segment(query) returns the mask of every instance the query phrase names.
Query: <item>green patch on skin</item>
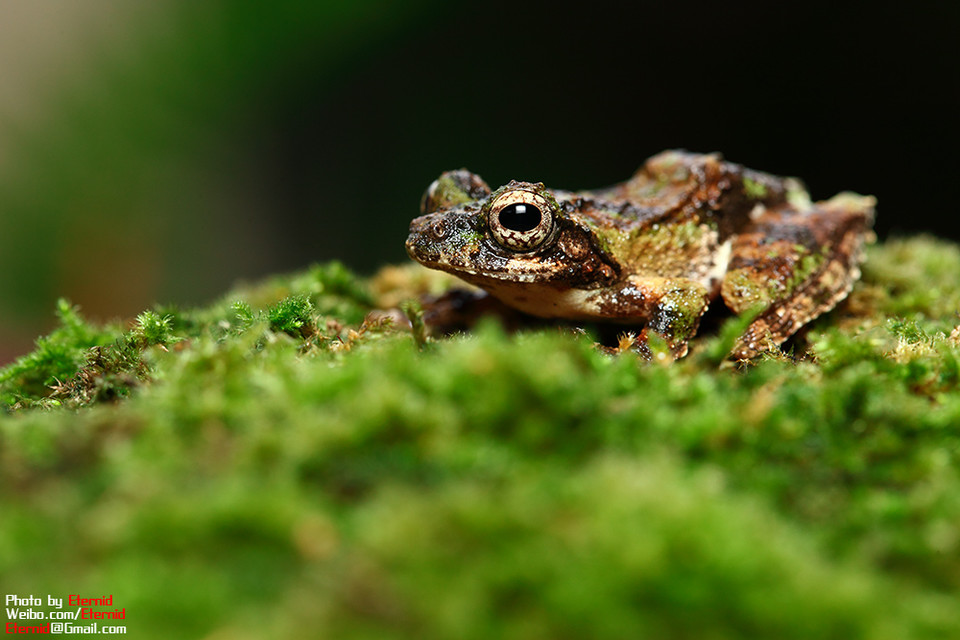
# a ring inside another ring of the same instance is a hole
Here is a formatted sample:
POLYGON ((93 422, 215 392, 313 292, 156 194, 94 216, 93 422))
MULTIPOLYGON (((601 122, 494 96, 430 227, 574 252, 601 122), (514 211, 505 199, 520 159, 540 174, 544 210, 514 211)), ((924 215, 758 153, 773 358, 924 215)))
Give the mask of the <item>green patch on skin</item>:
MULTIPOLYGON (((97 327, 63 302, 60 327, 37 343, 36 352, 0 370, 0 394, 22 400, 0 411, 0 574, 11 593, 115 593, 117 605, 136 607, 137 637, 299 637, 439 638, 620 638, 628 628, 639 638, 960 638, 960 353, 960 248, 932 238, 911 238, 869 247, 863 277, 839 312, 820 317, 792 347, 795 359, 768 357, 743 370, 719 364, 750 318, 736 318, 700 330, 687 357, 676 362, 605 356, 587 336, 551 326, 509 334, 492 321, 465 335, 427 338, 414 305, 404 315, 367 316, 385 295, 340 266, 323 265, 244 287, 199 310, 153 309, 129 327, 97 327), (100 394, 81 410, 51 399, 45 383, 55 370, 60 381, 96 365, 104 375, 100 394), (270 328, 270 309, 284 307, 284 317, 316 327, 310 335, 270 328), (126 359, 145 364, 147 376, 119 393, 134 371, 105 370, 126 359)), ((391 272, 390 296, 424 290, 419 268, 391 272)), ((682 318, 693 299, 677 295, 682 318)))
POLYGON ((705 309, 706 289, 698 283, 685 283, 681 285, 667 281, 660 299, 660 305, 665 311, 668 317, 671 338, 678 343, 688 340, 693 334, 696 329, 698 321, 705 309))
POLYGON ((802 256, 796 266, 792 276, 786 283, 785 295, 789 295, 799 286, 809 279, 815 272, 819 270, 824 263, 826 259, 824 254, 808 252, 802 256))
POLYGON ((682 154, 674 152, 664 152, 653 158, 633 176, 627 185, 631 198, 640 200, 654 198, 671 185, 688 182, 690 178, 690 171, 688 166, 684 164, 682 154))
POLYGON ((468 193, 463 189, 449 176, 443 176, 437 180, 436 188, 433 193, 433 199, 438 206, 449 207, 465 204, 472 200, 468 193))
POLYGON ((443 241, 442 247, 445 254, 457 256, 470 255, 477 251, 483 238, 483 234, 469 229, 455 232, 443 241))
POLYGON ((682 158, 680 154, 672 153, 667 153, 657 156, 656 161, 651 164, 650 168, 656 178, 656 182, 651 184, 646 187, 644 194, 647 197, 655 195, 670 183, 687 181, 691 175, 688 167, 682 163, 682 158))
POLYGON ((664 188, 668 186, 669 181, 666 177, 659 175, 656 181, 647 184, 641 188, 636 189, 636 198, 643 199, 652 199, 661 193, 664 188))
POLYGON ((458 236, 457 241, 462 247, 468 248, 471 246, 478 246, 483 239, 483 234, 475 231, 464 231, 458 236))
POLYGON ((765 307, 778 298, 781 287, 779 283, 758 277, 753 269, 744 268, 730 271, 725 275, 724 284, 724 292, 729 291, 732 296, 731 300, 736 300, 738 307, 743 309, 761 306, 765 307))
POLYGON ((747 196, 753 199, 763 199, 769 194, 766 185, 744 176, 743 181, 744 190, 747 196))
POLYGON ((707 234, 713 231, 708 225, 691 222, 658 225, 631 231, 622 231, 615 229, 596 229, 597 234, 609 245, 609 251, 625 269, 639 272, 664 273, 674 276, 684 275, 688 271, 691 260, 695 257, 700 256, 707 240, 707 234))
MULTIPOLYGON (((724 291, 729 291, 741 310, 760 306, 765 307, 778 300, 785 299, 822 267, 826 258, 822 253, 812 253, 802 245, 793 245, 788 252, 794 268, 788 278, 773 278, 764 272, 758 272, 752 268, 744 268, 730 271, 725 277, 724 291)), ((774 247, 767 255, 768 258, 775 258, 782 253, 774 247)))
POLYGON ((797 180, 788 180, 787 185, 786 200, 792 207, 800 211, 809 211, 812 207, 812 202, 808 192, 797 180))
MULTIPOLYGON (((585 216, 577 216, 576 222, 588 228, 589 229, 595 251, 602 252, 604 260, 613 263, 622 265, 619 258, 614 252, 617 245, 612 240, 616 239, 619 235, 617 231, 607 226, 602 226, 596 222, 593 218, 585 216)), ((605 220, 610 216, 614 216, 618 214, 611 212, 601 212, 605 220)))
POLYGON ((652 171, 659 181, 667 182, 671 180, 685 180, 689 174, 689 170, 683 163, 683 154, 672 151, 668 151, 657 155, 649 161, 648 168, 652 171))

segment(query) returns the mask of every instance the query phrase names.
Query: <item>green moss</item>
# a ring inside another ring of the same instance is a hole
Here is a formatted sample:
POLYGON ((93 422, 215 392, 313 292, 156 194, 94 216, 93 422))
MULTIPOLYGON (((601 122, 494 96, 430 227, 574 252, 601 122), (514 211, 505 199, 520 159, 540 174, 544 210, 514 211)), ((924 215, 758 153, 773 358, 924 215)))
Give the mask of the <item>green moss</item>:
POLYGON ((134 332, 135 339, 141 340, 144 346, 155 345, 165 345, 169 343, 177 341, 177 339, 172 333, 172 315, 168 314, 162 316, 154 311, 146 311, 138 315, 134 332))
POLYGON ((305 335, 313 329, 311 315, 314 308, 306 296, 291 296, 280 301, 269 309, 267 314, 271 330, 294 335, 305 335))
POLYGON ((114 327, 96 328, 82 319, 77 308, 62 298, 57 304, 56 312, 60 326, 49 335, 38 339, 33 352, 20 358, 14 363, 0 370, 0 405, 5 407, 20 406, 33 406, 51 394, 51 389, 74 376, 85 361, 87 352, 91 347, 107 345, 119 336, 119 330, 114 327))
MULTIPOLYGON (((603 354, 584 336, 550 328, 509 335, 491 321, 469 334, 415 341, 401 316, 369 316, 370 288, 341 267, 319 267, 238 289, 203 310, 156 309, 127 331, 91 327, 63 305, 60 328, 37 344, 56 343, 77 351, 73 370, 91 367, 92 352, 147 367, 120 402, 44 411, 24 409, 0 415, 0 580, 8 593, 113 593, 136 637, 605 638, 944 638, 960 636, 955 604, 960 592, 960 369, 958 248, 923 237, 871 247, 863 278, 846 304, 815 322, 792 348, 799 359, 767 358, 744 370, 718 364, 748 319, 737 318, 692 340, 690 356, 671 365, 603 354), (270 322, 277 315, 315 327, 306 334, 270 322)), ((36 355, 3 370, 5 393, 43 398, 30 384, 51 370, 49 360, 36 355)), ((410 305, 414 325, 423 317, 410 305)))
POLYGON ((921 313, 930 318, 944 318, 960 309, 960 289, 956 286, 960 269, 960 255, 953 244, 944 242, 928 236, 922 236, 917 238, 890 240, 882 248, 870 248, 869 257, 863 268, 864 279, 869 282, 876 281, 884 286, 877 294, 883 297, 884 306, 895 314, 921 313))

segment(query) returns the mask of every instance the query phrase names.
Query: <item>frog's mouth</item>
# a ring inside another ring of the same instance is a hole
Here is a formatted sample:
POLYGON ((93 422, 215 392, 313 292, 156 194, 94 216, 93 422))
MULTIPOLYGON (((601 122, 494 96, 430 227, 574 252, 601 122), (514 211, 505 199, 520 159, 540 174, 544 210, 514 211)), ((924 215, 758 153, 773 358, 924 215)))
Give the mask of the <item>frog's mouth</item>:
POLYGON ((408 255, 414 260, 427 267, 452 273, 465 280, 480 285, 489 279, 518 282, 533 282, 542 280, 551 268, 537 257, 505 255, 493 249, 490 242, 475 226, 477 215, 445 212, 425 215, 417 218, 411 222, 409 235, 405 244, 408 255))

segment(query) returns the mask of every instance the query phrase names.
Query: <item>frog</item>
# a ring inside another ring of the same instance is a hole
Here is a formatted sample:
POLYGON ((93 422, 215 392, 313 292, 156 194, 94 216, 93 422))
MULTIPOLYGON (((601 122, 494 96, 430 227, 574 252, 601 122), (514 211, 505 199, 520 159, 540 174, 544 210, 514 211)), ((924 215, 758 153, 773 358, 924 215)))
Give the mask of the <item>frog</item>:
POLYGON ((642 343, 656 335, 674 358, 685 357, 707 309, 718 303, 749 321, 728 355, 733 361, 746 361, 778 349, 789 337, 845 299, 859 278, 865 244, 872 240, 876 198, 844 191, 825 201, 813 202, 802 181, 754 170, 725 160, 722 154, 669 150, 650 157, 627 181, 596 190, 571 191, 546 188, 543 183, 513 180, 493 191, 480 176, 465 169, 446 171, 427 188, 405 243, 407 254, 422 266, 448 272, 488 293, 510 308, 539 318, 637 327, 642 343))

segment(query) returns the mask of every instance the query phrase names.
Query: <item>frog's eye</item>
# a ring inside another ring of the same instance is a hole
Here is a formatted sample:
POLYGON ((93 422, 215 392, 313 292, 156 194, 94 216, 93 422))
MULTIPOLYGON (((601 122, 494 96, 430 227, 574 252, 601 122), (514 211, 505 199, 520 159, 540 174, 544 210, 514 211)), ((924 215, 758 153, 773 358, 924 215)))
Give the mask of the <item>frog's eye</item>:
POLYGON ((531 251, 539 247, 549 236, 553 227, 553 217, 550 211, 550 206, 546 199, 532 192, 518 190, 502 194, 492 205, 489 215, 489 226, 494 239, 504 247, 517 251, 531 251))

